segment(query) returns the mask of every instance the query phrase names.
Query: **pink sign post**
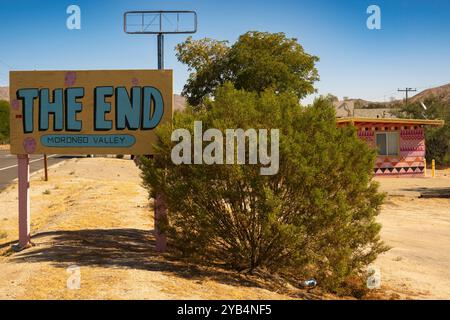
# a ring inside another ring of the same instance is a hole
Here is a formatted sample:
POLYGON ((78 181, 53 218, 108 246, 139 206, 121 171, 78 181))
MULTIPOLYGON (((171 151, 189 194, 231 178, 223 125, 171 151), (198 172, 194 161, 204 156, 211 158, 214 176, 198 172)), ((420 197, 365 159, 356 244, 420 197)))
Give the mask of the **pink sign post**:
MULTIPOLYGON (((13 249, 19 251, 32 246, 30 231, 30 215, 29 154, 56 154, 60 155, 87 154, 122 154, 151 155, 155 153, 155 145, 158 140, 155 129, 159 125, 172 123, 173 107, 173 70, 80 70, 72 71, 64 70, 54 71, 10 71, 10 97, 18 97, 11 101, 10 120, 11 125, 10 144, 10 153, 18 157, 18 188, 19 242, 13 249), (109 86, 100 86, 106 82, 109 86)), ((166 207, 162 196, 155 200, 156 207, 155 220, 160 221, 166 219, 166 207)), ((156 233, 157 251, 164 251, 166 246, 165 236, 157 228, 156 233)), ((47 168, 47 162, 44 158, 44 167, 47 168)))
POLYGON ((19 226, 19 240, 18 249, 21 250, 29 246, 30 244, 30 212, 29 189, 30 185, 29 180, 29 156, 26 154, 22 155, 18 155, 18 196, 19 226))

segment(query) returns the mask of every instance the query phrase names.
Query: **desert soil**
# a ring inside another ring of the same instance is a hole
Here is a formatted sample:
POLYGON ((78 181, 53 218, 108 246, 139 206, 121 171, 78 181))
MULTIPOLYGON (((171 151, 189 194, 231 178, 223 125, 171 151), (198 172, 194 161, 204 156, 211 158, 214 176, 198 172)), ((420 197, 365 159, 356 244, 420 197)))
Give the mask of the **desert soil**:
POLYGON ((429 172, 427 178, 376 178, 380 183, 380 189, 388 194, 388 196, 378 219, 382 226, 381 237, 392 249, 380 256, 374 264, 380 268, 382 284, 385 290, 398 294, 401 298, 422 299, 450 299, 450 198, 419 198, 421 193, 441 195, 450 193, 450 171, 438 170, 435 178, 429 177, 429 172))
POLYGON ((139 171, 132 161, 108 158, 80 158, 66 161, 63 165, 49 170, 50 182, 42 182, 42 173, 32 176, 31 191, 31 227, 35 246, 20 253, 11 253, 10 246, 17 238, 17 188, 13 185, 0 193, 0 250, 4 253, 0 258, 0 299, 287 299, 293 296, 277 293, 277 289, 266 290, 267 285, 263 281, 212 268, 203 268, 172 260, 154 252, 153 222, 151 207, 146 190, 140 186, 139 171), (66 268, 73 265, 80 266, 81 285, 79 290, 67 289, 67 282, 71 274, 66 268))
MULTIPOLYGON (((43 182, 41 172, 33 175, 31 186, 31 227, 35 246, 19 253, 13 253, 10 247, 17 239, 17 189, 15 183, 0 193, 0 299, 288 299, 309 297, 304 292, 281 282, 275 286, 274 282, 222 270, 191 265, 154 252, 153 223, 151 205, 146 192, 140 185, 139 172, 132 161, 108 158, 81 158, 69 160, 49 170, 50 182, 43 182), (74 265, 80 267, 81 277, 81 286, 79 290, 68 289, 67 283, 71 275, 67 268, 74 265)), ((443 189, 450 186, 450 173, 440 172, 437 178, 396 179, 388 178, 379 179, 382 190, 390 194, 378 219, 383 226, 382 239, 393 248, 378 258, 374 264, 380 268, 382 277, 381 297, 411 298, 416 299, 449 298, 450 276, 450 199, 418 199, 417 195, 422 187, 443 189)), ((325 299, 333 296, 320 296, 325 299)))

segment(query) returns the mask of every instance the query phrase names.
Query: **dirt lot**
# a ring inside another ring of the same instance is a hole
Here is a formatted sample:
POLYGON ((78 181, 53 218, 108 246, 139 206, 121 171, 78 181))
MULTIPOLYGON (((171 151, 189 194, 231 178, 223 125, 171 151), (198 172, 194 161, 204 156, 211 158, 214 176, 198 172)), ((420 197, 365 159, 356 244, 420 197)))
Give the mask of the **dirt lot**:
POLYGON ((71 159, 49 172, 50 182, 44 182, 39 174, 33 176, 31 188, 31 225, 35 246, 16 255, 10 252, 11 241, 17 239, 17 189, 13 185, 0 194, 0 248, 4 252, 0 258, 0 299, 288 299, 292 296, 277 293, 278 289, 271 287, 269 292, 267 284, 256 279, 248 278, 220 270, 199 268, 168 259, 154 253, 153 221, 146 190, 140 187, 139 172, 131 160, 98 158, 90 159, 71 159), (77 290, 67 290, 67 281, 70 275, 66 269, 74 264, 81 268, 81 288, 77 290))
MULTIPOLYGON (((0 193, 0 254, 0 299, 230 299, 285 299, 310 297, 304 292, 281 282, 277 284, 226 271, 189 265, 154 253, 154 245, 152 215, 146 191, 139 186, 140 180, 137 170, 132 161, 102 158, 86 159, 71 159, 60 166, 50 170, 50 182, 43 182, 39 173, 33 176, 31 190, 32 230, 35 247, 19 253, 11 253, 10 246, 17 238, 17 188, 13 185, 0 193), (67 282, 70 275, 66 269, 72 265, 80 266, 82 287, 78 290, 67 289, 67 282)), ((426 185, 430 188, 445 188, 450 186, 450 175, 440 171, 440 177, 433 179, 380 179, 383 189, 391 194, 379 218, 383 226, 382 237, 393 249, 379 258, 375 264, 381 268, 383 293, 401 298, 449 298, 450 278, 450 199, 417 199, 417 189, 426 185)))
POLYGON ((383 207, 379 220, 383 227, 381 232, 382 238, 392 249, 378 258, 375 265, 380 266, 383 286, 387 290, 399 294, 402 298, 425 299, 450 299, 450 199, 440 198, 418 198, 421 193, 441 195, 450 193, 450 171, 437 171, 437 178, 379 178, 381 190, 388 193, 388 198, 383 207))

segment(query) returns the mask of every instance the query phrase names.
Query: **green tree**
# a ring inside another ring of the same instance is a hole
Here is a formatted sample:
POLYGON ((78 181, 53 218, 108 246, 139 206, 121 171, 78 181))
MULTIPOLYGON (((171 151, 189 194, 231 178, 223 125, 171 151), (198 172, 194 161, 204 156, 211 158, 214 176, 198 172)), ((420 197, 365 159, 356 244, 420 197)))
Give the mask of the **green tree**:
POLYGON ((215 91, 214 99, 208 101, 207 111, 195 111, 189 108, 185 112, 175 114, 173 124, 157 128, 158 144, 153 159, 142 159, 141 167, 144 184, 154 197, 156 191, 164 194, 168 208, 168 219, 159 226, 169 237, 171 247, 190 259, 198 259, 212 263, 221 263, 234 269, 252 271, 258 268, 293 275, 299 278, 316 277, 324 288, 336 291, 348 277, 362 274, 364 268, 386 249, 379 237, 380 226, 375 220, 384 196, 377 192, 377 183, 371 180, 375 151, 358 139, 352 127, 340 128, 336 126, 334 110, 327 99, 317 99, 311 107, 304 108, 299 105, 298 97, 294 92, 277 93, 269 90, 259 93, 235 89, 232 84, 227 83, 215 91), (173 129, 184 128, 193 131, 194 120, 203 122, 203 129, 216 128, 223 132, 228 128, 280 129, 280 166, 278 174, 271 176, 260 176, 260 165, 174 165, 170 158, 172 149, 171 134, 173 129))
POLYGON ((433 127, 426 127, 425 131, 426 153, 426 158, 430 160, 435 159, 438 165, 445 166, 450 166, 450 101, 444 101, 435 96, 431 96, 423 102, 426 107, 426 111, 420 102, 412 103, 407 105, 403 104, 398 115, 402 117, 421 119, 441 119, 445 121, 444 126, 439 128, 433 127))
POLYGON ((323 99, 327 99, 328 100, 332 103, 334 103, 339 102, 339 98, 336 96, 330 93, 326 94, 328 95, 322 96, 323 99))
POLYGON ((187 65, 191 73, 182 93, 191 105, 196 106, 201 105, 205 98, 210 97, 216 88, 228 81, 232 82, 236 88, 261 93, 268 89, 278 93, 289 92, 293 93, 300 99, 316 91, 313 85, 319 78, 315 64, 319 59, 305 52, 302 46, 294 39, 287 38, 284 33, 272 33, 251 31, 240 36, 237 42, 231 46, 226 42, 209 39, 195 40, 190 38, 176 47, 178 60, 187 65))
POLYGON ((0 100, 0 144, 4 143, 9 141, 10 129, 10 121, 9 117, 10 111, 9 103, 6 101, 0 100))

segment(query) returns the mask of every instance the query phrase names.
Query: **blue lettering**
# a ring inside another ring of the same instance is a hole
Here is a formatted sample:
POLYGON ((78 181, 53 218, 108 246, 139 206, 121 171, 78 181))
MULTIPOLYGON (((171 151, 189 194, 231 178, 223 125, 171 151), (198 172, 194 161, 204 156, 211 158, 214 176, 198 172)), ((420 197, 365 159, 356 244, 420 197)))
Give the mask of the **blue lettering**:
POLYGON ((82 98, 84 95, 84 88, 68 88, 66 91, 66 129, 69 131, 81 131, 82 127, 82 122, 76 118, 76 114, 82 111, 82 104, 79 102, 77 102, 77 98, 82 98))
POLYGON ((111 104, 105 101, 105 97, 111 97, 114 91, 112 86, 107 87, 97 87, 95 90, 94 113, 94 130, 98 130, 102 131, 111 130, 112 128, 112 120, 105 120, 105 114, 111 112, 111 104))
POLYGON ((163 99, 160 91, 153 87, 144 87, 143 92, 143 110, 142 129, 153 129, 158 125, 161 120, 163 115, 164 109, 163 99), (153 113, 151 112, 153 108, 153 113))
POLYGON ((122 130, 126 128, 133 130, 139 129, 140 124, 141 104, 141 91, 139 87, 133 87, 131 90, 131 103, 126 87, 117 87, 116 90, 116 127, 118 130, 122 130))
POLYGON ((17 98, 23 101, 22 106, 23 104, 23 127, 25 133, 29 133, 33 132, 34 126, 33 127, 34 110, 33 105, 34 107, 34 101, 39 95, 38 89, 21 89, 17 91, 17 98))
POLYGON ((55 131, 59 131, 63 130, 63 89, 55 89, 53 92, 53 102, 50 102, 49 93, 49 89, 40 89, 39 110, 39 130, 42 131, 48 130, 49 126, 49 115, 52 114, 53 116, 53 128, 55 131))

